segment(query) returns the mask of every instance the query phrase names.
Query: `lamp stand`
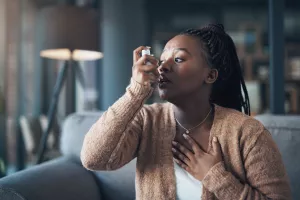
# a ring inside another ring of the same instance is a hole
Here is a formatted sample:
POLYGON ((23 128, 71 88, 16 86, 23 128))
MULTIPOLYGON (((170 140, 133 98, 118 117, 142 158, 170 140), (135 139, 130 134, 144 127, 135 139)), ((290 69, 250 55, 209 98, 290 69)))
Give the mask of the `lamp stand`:
MULTIPOLYGON (((66 61, 60 69, 55 85, 53 92, 49 109, 47 115, 48 123, 46 128, 41 138, 37 154, 37 157, 36 164, 40 164, 43 160, 43 158, 47 144, 48 137, 53 126, 55 120, 57 104, 58 104, 59 96, 61 92, 62 87, 68 75, 67 70, 68 72, 68 67, 73 67, 76 69, 74 70, 75 76, 73 77, 79 76, 80 82, 84 85, 82 72, 77 63, 73 65, 74 61, 72 60, 68 60, 70 61, 66 61), (68 62, 70 63, 68 66, 68 62)), ((75 83, 74 83, 72 84, 77 84, 75 83)))

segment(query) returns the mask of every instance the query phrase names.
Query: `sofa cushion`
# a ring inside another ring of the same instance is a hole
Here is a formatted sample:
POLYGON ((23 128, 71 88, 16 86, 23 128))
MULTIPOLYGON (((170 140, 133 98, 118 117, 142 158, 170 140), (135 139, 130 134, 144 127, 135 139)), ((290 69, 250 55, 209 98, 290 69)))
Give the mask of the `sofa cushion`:
MULTIPOLYGON (((16 195, 21 195, 28 200, 97 200, 102 200, 101 191, 99 190, 95 176, 81 166, 79 162, 72 158, 65 156, 28 168, 0 179, 0 187, 7 188, 13 188, 17 192, 16 195)), ((0 200, 5 199, 0 194, 0 200)), ((13 195, 13 191, 7 194, 13 195)), ((17 199, 21 200, 21 198, 17 199)))
POLYGON ((300 167, 299 169, 300 161, 300 116, 285 116, 263 115, 255 117, 264 124, 265 127, 269 130, 281 153, 285 167, 289 177, 292 189, 293 199, 300 199, 300 167))
POLYGON ((135 181, 136 163, 136 159, 133 159, 132 161, 123 167, 117 170, 111 171, 102 171, 94 172, 99 182, 99 185, 102 197, 105 199, 114 200, 131 200, 135 199, 135 181))

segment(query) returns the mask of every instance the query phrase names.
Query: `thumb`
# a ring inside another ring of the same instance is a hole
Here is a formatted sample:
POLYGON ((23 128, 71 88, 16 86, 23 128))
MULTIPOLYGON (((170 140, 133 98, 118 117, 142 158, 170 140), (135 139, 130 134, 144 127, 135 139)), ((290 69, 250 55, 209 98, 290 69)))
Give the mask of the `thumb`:
POLYGON ((213 137, 213 146, 212 144, 213 148, 213 151, 214 155, 222 154, 221 153, 221 147, 217 137, 213 137))

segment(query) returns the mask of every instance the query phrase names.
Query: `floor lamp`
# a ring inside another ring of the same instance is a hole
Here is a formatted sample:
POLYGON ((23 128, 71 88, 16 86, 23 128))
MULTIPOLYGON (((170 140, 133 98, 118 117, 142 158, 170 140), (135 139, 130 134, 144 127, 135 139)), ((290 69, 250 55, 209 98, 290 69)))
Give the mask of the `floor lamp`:
POLYGON ((99 37, 100 39, 99 30, 100 25, 98 22, 98 13, 93 9, 71 6, 66 6, 58 6, 48 7, 42 10, 39 17, 41 21, 39 23, 40 27, 39 28, 42 32, 40 42, 41 47, 40 56, 44 58, 59 60, 63 60, 64 64, 60 69, 55 85, 50 104, 47 116, 48 120, 48 125, 41 138, 37 154, 36 164, 42 163, 49 133, 53 125, 56 114, 56 110, 59 97, 61 90, 68 75, 68 68, 72 67, 76 75, 82 78, 81 69, 78 64, 78 61, 88 61, 100 59, 104 56, 99 50, 99 37))

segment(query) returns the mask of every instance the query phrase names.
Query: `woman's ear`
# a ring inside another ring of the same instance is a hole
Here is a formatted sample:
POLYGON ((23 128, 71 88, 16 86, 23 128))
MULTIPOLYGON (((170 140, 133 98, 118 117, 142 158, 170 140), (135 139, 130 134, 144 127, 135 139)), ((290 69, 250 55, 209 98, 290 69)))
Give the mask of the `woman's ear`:
POLYGON ((206 83, 211 84, 212 84, 217 80, 218 76, 218 70, 216 69, 210 69, 210 70, 207 77, 206 78, 206 83))

